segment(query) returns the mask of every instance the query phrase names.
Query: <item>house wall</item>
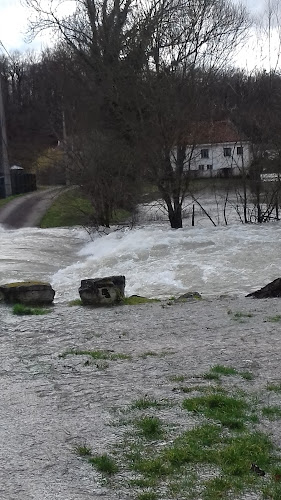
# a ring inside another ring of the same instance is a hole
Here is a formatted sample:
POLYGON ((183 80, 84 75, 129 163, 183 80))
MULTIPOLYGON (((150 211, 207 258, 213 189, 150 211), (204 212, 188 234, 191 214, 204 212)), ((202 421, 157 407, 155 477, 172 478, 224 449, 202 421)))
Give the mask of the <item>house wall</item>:
POLYGON ((251 146, 249 142, 225 142, 227 143, 211 144, 201 144, 192 149, 191 147, 187 147, 186 164, 186 169, 196 172, 198 176, 215 176, 231 174, 229 175, 239 175, 243 167, 247 169, 250 165, 252 159, 251 146), (241 155, 241 147, 243 152, 241 155))

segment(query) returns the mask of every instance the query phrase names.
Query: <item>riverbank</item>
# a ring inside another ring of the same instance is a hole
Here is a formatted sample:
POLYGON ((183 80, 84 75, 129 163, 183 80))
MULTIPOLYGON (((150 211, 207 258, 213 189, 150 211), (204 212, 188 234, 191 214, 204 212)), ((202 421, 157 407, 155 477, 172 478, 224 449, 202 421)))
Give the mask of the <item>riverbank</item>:
MULTIPOLYGON (((204 417, 182 408, 183 400, 194 395, 204 394, 204 390, 226 390, 230 394, 243 394, 245 399, 252 404, 259 421, 248 421, 247 428, 254 432, 264 431, 278 447, 281 443, 281 433, 279 423, 263 415, 263 407, 280 406, 280 391, 270 391, 268 387, 281 387, 280 359, 281 313, 280 299, 257 300, 225 297, 170 305, 166 302, 101 309, 73 307, 62 304, 53 307, 47 316, 20 318, 12 315, 9 306, 0 306, 2 328, 1 349, 1 394, 0 398, 1 436, 0 460, 1 496, 7 500, 87 500, 101 498, 108 500, 193 498, 205 498, 198 491, 196 497, 191 488, 191 469, 198 470, 198 464, 181 469, 181 475, 190 485, 173 495, 169 486, 175 479, 164 475, 154 483, 145 483, 142 474, 134 472, 123 456, 129 443, 138 439, 139 431, 134 430, 136 421, 146 416, 157 417, 163 425, 164 432, 159 439, 147 440, 145 450, 156 448, 156 455, 182 433, 206 422, 204 417), (81 447, 100 455, 107 454, 114 458, 119 471, 111 475, 101 473, 81 455, 81 447), (205 377, 217 365, 232 367, 237 373, 215 377, 205 377), (136 405, 142 401, 148 401, 148 405, 136 405)), ((253 484, 247 493, 237 493, 232 498, 255 499, 279 497, 264 497, 258 491, 273 483, 271 469, 264 478, 254 475, 249 476, 253 484)), ((207 473, 200 482, 220 474, 219 470, 210 465, 202 467, 207 473)))

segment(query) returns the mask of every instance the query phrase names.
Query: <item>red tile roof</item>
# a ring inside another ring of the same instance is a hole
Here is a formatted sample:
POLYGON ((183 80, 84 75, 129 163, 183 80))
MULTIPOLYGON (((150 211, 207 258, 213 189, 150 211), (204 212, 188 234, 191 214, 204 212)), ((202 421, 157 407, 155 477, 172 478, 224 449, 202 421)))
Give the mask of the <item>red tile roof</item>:
POLYGON ((224 143, 233 142, 237 143, 247 140, 244 134, 240 133, 232 122, 228 120, 223 121, 203 122, 194 123, 188 139, 188 144, 209 144, 224 143))

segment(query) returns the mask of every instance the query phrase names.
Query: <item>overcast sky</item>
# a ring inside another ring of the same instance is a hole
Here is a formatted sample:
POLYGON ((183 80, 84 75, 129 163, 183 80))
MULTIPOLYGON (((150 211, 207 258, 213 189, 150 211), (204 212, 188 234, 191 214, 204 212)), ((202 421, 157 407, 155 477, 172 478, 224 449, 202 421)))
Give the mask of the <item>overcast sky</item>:
MULTIPOLYGON (((35 49, 40 49, 48 44, 47 38, 39 37, 33 42, 30 45, 25 42, 28 19, 30 13, 27 8, 21 4, 25 3, 20 0, 0 0, 0 40, 9 51, 18 50, 23 51, 34 48, 35 49)), ((261 13, 267 0, 244 0, 244 3, 253 14, 257 14, 261 13)), ((250 54, 251 49, 247 48, 248 54, 246 56, 246 52, 240 56, 241 62, 241 66, 254 66, 254 61, 255 55, 250 54)), ((73 1, 69 0, 65 4, 73 4, 73 1)), ((235 0, 235 2, 239 2, 239 0, 235 0)), ((48 3, 48 0, 43 1, 48 3)))

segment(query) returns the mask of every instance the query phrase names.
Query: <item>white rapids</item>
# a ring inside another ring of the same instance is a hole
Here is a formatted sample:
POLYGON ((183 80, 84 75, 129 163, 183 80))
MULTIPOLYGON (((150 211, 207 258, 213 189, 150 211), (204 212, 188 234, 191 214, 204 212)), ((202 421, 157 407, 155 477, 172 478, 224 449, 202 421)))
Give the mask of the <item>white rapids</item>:
POLYGON ((281 275, 281 255, 280 251, 281 223, 275 222, 262 225, 245 225, 239 224, 223 227, 189 227, 178 230, 171 230, 168 225, 163 223, 126 230, 113 232, 105 236, 96 236, 92 242, 85 231, 74 229, 42 229, 28 228, 16 230, 8 230, 0 228, 0 247, 1 283, 31 279, 49 280, 56 291, 56 302, 65 302, 77 298, 81 279, 123 274, 126 276, 126 295, 138 294, 150 297, 164 298, 190 291, 198 291, 204 296, 214 297, 222 294, 235 295, 244 295, 266 284, 281 275))

